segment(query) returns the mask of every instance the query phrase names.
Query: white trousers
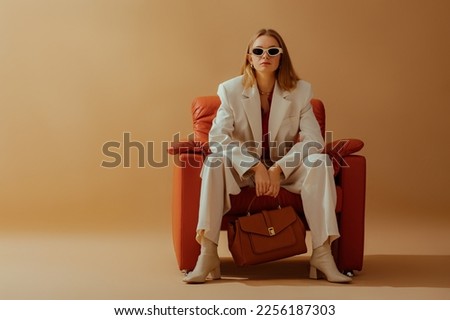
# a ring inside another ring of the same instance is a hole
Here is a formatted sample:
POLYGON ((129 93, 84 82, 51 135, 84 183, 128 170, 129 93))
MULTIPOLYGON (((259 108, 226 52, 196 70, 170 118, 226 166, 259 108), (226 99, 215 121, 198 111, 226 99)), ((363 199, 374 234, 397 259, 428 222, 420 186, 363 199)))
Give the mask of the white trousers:
MULTIPOLYGON (((336 203, 336 189, 334 181, 334 173, 331 162, 326 154, 313 154, 307 156, 301 164, 288 178, 281 181, 281 186, 291 192, 301 195, 305 216, 310 228, 313 249, 320 247, 329 237, 331 242, 339 237, 339 232, 335 213, 336 203)), ((199 216, 196 239, 200 243, 202 235, 217 244, 219 240, 222 217, 230 210, 230 194, 238 194, 243 186, 253 185, 251 178, 241 180, 235 170, 226 164, 225 158, 216 157, 213 159, 209 159, 203 166, 201 174, 202 181, 200 199, 199 216)))

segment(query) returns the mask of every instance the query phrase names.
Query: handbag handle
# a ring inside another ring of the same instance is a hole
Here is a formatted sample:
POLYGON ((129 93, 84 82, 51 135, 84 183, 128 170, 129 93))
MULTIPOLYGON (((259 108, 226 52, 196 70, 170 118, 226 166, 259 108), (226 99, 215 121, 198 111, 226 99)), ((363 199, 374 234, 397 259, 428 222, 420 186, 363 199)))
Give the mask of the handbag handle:
MULTIPOLYGON (((259 197, 255 195, 250 202, 247 209, 247 216, 250 216, 251 215, 250 210, 251 206, 255 200, 255 199, 259 197)), ((280 201, 278 195, 276 198, 278 202, 278 209, 281 209, 281 206, 280 201)))

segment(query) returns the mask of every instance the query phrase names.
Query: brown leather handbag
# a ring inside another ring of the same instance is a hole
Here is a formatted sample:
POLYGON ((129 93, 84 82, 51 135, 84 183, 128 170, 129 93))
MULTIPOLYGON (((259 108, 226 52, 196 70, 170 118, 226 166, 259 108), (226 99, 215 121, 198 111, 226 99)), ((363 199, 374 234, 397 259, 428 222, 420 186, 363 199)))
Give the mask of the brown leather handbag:
POLYGON ((240 266, 253 265, 289 257, 307 252, 305 240, 306 232, 304 225, 293 208, 289 206, 272 210, 264 210, 261 212, 241 217, 233 221, 228 224, 228 243, 229 249, 236 264, 240 266))

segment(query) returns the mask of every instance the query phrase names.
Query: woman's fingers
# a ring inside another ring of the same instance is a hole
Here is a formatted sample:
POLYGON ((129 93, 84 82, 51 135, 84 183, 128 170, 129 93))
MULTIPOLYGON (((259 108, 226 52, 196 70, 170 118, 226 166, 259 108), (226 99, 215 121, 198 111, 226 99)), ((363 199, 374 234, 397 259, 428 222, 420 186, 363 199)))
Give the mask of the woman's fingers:
POLYGON ((270 183, 268 191, 267 189, 266 195, 274 197, 277 197, 280 189, 280 170, 275 168, 276 167, 271 167, 268 171, 269 181, 270 183))
POLYGON ((265 195, 268 191, 270 187, 270 181, 263 180, 256 183, 256 188, 257 196, 265 195))
POLYGON ((269 187, 270 187, 270 178, 267 169, 261 164, 259 164, 253 168, 255 175, 255 179, 256 195, 259 196, 263 195, 267 192, 269 187))
POLYGON ((276 185, 272 185, 268 188, 267 192, 264 193, 264 195, 268 196, 277 197, 279 193, 280 187, 276 185))

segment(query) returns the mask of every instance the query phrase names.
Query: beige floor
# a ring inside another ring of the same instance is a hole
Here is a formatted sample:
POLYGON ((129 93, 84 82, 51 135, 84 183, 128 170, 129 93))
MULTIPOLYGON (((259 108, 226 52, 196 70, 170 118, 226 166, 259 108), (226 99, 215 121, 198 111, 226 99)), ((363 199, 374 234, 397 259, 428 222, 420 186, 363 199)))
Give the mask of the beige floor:
MULTIPOLYGON (((450 255, 448 249, 449 237, 444 238, 440 249, 435 248, 433 255, 419 254, 394 254, 386 247, 386 253, 376 252, 378 247, 371 241, 374 228, 368 228, 368 239, 363 271, 355 276, 353 284, 347 285, 330 284, 324 280, 311 280, 307 278, 308 268, 308 254, 272 263, 246 268, 238 268, 233 263, 223 243, 220 248, 223 279, 202 285, 187 285, 181 282, 182 275, 177 268, 173 253, 170 232, 153 233, 140 231, 133 232, 73 233, 2 233, 0 237, 0 299, 111 299, 130 300, 185 299, 383 299, 450 299, 450 255)), ((405 244, 410 243, 406 235, 405 244)), ((385 241, 390 241, 386 235, 385 241)))

